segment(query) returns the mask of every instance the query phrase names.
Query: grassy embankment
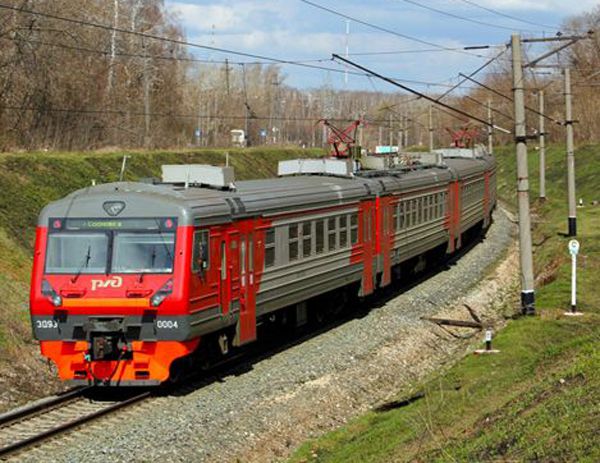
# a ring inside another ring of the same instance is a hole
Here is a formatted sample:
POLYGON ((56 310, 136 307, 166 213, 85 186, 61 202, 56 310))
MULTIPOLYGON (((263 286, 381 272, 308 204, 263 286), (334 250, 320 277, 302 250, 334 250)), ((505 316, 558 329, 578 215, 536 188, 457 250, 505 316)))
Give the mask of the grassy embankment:
MULTIPOLYGON (((171 163, 204 163, 222 166, 225 162, 225 150, 207 150, 200 150, 102 153, 98 152, 68 153, 44 153, 0 154, 0 257, 0 331, 0 373, 5 366, 9 370, 27 357, 26 351, 32 347, 27 300, 33 242, 37 215, 44 205, 74 190, 90 184, 93 178, 99 183, 117 181, 123 154, 130 155, 125 176, 125 180, 135 180, 142 177, 160 176, 160 165, 171 163)), ((234 167, 237 179, 243 179, 272 176, 276 174, 277 160, 322 155, 322 150, 255 148, 246 150, 230 149, 230 164, 234 167)))
MULTIPOLYGON (((502 351, 497 356, 468 356, 443 375, 434 375, 411 391, 401 391, 398 396, 399 401, 418 391, 425 393, 425 397, 408 405, 385 411, 373 411, 356 419, 340 429, 303 445, 293 457, 292 461, 346 462, 351 461, 387 462, 394 461, 600 461, 600 305, 600 206, 589 206, 590 200, 600 200, 600 166, 598 145, 577 149, 577 195, 585 200, 586 207, 578 209, 579 238, 582 255, 579 260, 578 308, 585 312, 584 318, 569 318, 562 315, 570 300, 570 258, 567 252, 568 238, 561 234, 567 229, 565 156, 562 148, 551 148, 548 154, 547 201, 542 205, 536 200, 538 193, 537 155, 530 153, 530 175, 537 219, 534 234, 538 316, 514 319, 495 337, 494 346, 502 351)), ((498 150, 499 164, 499 193, 508 205, 516 205, 514 150, 498 150)))

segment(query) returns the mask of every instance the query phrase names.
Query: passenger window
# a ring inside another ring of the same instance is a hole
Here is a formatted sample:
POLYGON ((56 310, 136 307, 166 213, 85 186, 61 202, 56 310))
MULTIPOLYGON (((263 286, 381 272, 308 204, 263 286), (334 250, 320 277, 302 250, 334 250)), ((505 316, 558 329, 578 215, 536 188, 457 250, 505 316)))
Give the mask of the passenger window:
POLYGON ((209 233, 206 229, 202 231, 195 231, 193 239, 192 262, 192 269, 195 273, 206 269, 209 267, 210 256, 209 249, 209 233))
POLYGON ((351 244, 354 245, 358 243, 358 217, 356 213, 350 216, 350 228, 351 244))
POLYGON ((266 234, 265 245, 265 267, 270 267, 274 266, 275 262, 275 231, 272 227, 271 229, 267 230, 266 234))
POLYGON ((309 257, 311 254, 312 226, 312 222, 305 222, 302 227, 303 243, 303 257, 309 257))
POLYGON ((221 275, 221 280, 226 280, 227 274, 227 259, 225 242, 221 242, 221 267, 220 271, 221 275))
POLYGON ((340 219, 340 233, 339 244, 341 248, 343 248, 347 246, 347 225, 348 217, 346 216, 341 216, 340 219))
POLYGON ((315 229, 316 237, 316 242, 315 240, 316 248, 316 253, 320 253, 323 252, 324 248, 324 242, 325 238, 324 233, 324 222, 323 220, 319 220, 317 221, 316 222, 316 231, 315 229))
POLYGON ((337 228, 336 223, 339 218, 337 217, 333 217, 328 219, 328 227, 327 231, 328 235, 328 251, 332 251, 336 249, 336 242, 337 228))
POLYGON ((289 225, 289 247, 288 256, 290 261, 296 260, 298 257, 298 252, 299 248, 298 241, 299 241, 298 234, 298 224, 289 225))

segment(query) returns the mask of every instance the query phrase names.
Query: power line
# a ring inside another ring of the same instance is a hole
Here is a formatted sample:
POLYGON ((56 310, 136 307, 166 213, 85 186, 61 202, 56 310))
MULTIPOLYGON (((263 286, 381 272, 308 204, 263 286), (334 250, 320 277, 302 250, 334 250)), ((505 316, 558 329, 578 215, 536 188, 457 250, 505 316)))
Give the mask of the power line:
MULTIPOLYGON (((493 57, 473 71, 469 75, 470 78, 480 72, 495 61, 497 60, 506 52, 507 48, 504 48, 500 53, 493 57)), ((438 97, 436 101, 439 101, 449 94, 464 83, 468 79, 464 78, 463 80, 459 80, 457 84, 456 84, 450 88, 440 96, 438 97)))
POLYGON ((472 115, 470 113, 441 102, 427 95, 399 83, 393 81, 393 80, 375 72, 360 65, 344 58, 336 54, 332 54, 333 58, 343 62, 372 75, 391 84, 401 88, 406 91, 445 108, 483 124, 497 129, 506 133, 511 133, 510 131, 501 127, 491 124, 487 121, 472 115))
POLYGON ((313 2, 308 0, 299 0, 308 5, 355 22, 371 28, 397 36, 409 40, 442 50, 454 52, 482 58, 483 56, 467 52, 463 49, 457 50, 454 48, 448 47, 411 36, 365 21, 359 19, 313 2))
MULTIPOLYGON (((124 116, 137 117, 143 117, 147 116, 156 117, 165 117, 196 120, 200 118, 202 119, 231 120, 243 120, 247 116, 237 115, 209 115, 166 113, 149 113, 141 111, 135 111, 103 109, 87 109, 65 108, 44 108, 28 106, 0 105, 0 110, 8 110, 32 112, 47 113, 62 113, 124 116)), ((249 116, 249 120, 271 120, 289 122, 309 122, 314 123, 319 117, 279 117, 257 116, 249 116)), ((375 125, 378 123, 388 123, 387 119, 374 119, 366 118, 366 121, 375 125)), ((347 122, 355 119, 351 117, 346 118, 328 118, 333 122, 347 122)))
POLYGON ((229 54, 239 56, 272 62, 273 63, 292 65, 321 70, 336 72, 344 72, 343 70, 310 64, 276 58, 263 55, 255 54, 199 44, 180 39, 176 39, 110 26, 103 24, 55 15, 56 14, 44 13, 24 8, 19 8, 4 4, 0 4, 0 9, 12 10, 21 13, 34 15, 62 21, 73 24, 109 31, 113 31, 121 33, 174 44, 229 54))
POLYGON ((501 16, 505 17, 512 20, 540 27, 548 28, 554 30, 559 30, 559 27, 534 22, 514 16, 510 15, 488 7, 486 7, 475 2, 470 0, 459 0, 459 1, 492 13, 501 16))
MULTIPOLYGON (((173 61, 191 62, 195 63, 212 64, 249 65, 258 65, 273 64, 272 61, 241 61, 202 59, 182 56, 167 56, 147 54, 121 52, 115 51, 115 56, 173 61)), ((72 45, 30 39, 26 39, 14 37, 0 37, 1 40, 42 45, 52 47, 101 55, 108 55, 112 53, 108 51, 72 45)), ((320 62, 331 62, 331 58, 321 58, 323 59, 300 60, 290 60, 288 64, 302 64, 320 62)), ((337 71, 341 71, 333 68, 327 70, 337 71)))
MULTIPOLYGON (((447 16, 464 21, 488 27, 491 27, 504 30, 515 31, 515 28, 511 27, 494 24, 465 17, 452 13, 429 6, 425 5, 413 0, 400 0, 412 5, 447 16)), ((526 32, 534 32, 536 33, 541 31, 535 31, 524 29, 518 29, 526 32)))
MULTIPOLYGON (((454 51, 465 50, 465 47, 453 47, 455 48, 438 49, 440 48, 420 49, 410 49, 390 51, 368 52, 363 52, 349 53, 348 56, 371 56, 384 55, 407 54, 426 53, 437 52, 454 51)), ((503 45, 499 45, 497 46, 491 46, 494 47, 503 47, 503 45)), ((491 48, 490 46, 486 48, 491 48)))
MULTIPOLYGON (((193 62, 207 64, 229 64, 242 66, 247 65, 258 65, 273 64, 273 61, 231 61, 225 60, 221 61, 172 56, 167 56, 120 52, 116 52, 115 56, 119 57, 140 58, 173 61, 193 62)), ((28 39, 4 37, 0 37, 0 39, 10 41, 36 44, 75 51, 101 55, 105 56, 109 54, 108 51, 78 46, 28 39)), ((322 66, 307 65, 308 62, 332 62, 331 58, 324 58, 316 60, 288 60, 285 64, 302 66, 306 65, 309 67, 339 73, 343 73, 348 72, 352 75, 363 77, 369 77, 368 74, 357 72, 322 66)), ((396 81, 425 86, 438 87, 448 87, 448 84, 408 79, 392 78, 396 81)))
MULTIPOLYGON (((509 101, 514 102, 513 98, 510 97, 482 83, 470 77, 463 75, 465 74, 459 74, 463 77, 469 80, 483 88, 509 101)), ((526 106, 525 105, 525 109, 559 125, 564 125, 562 121, 557 120, 549 116, 544 114, 533 108, 526 106)))

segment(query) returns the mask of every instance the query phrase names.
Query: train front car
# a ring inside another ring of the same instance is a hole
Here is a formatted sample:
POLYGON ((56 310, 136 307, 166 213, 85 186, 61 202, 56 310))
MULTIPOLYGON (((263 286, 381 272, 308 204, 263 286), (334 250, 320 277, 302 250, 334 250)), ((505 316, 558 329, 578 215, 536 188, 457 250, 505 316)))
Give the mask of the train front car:
POLYGON ((156 385, 168 379, 170 367, 173 361, 194 351, 199 340, 190 338, 186 271, 191 252, 192 228, 186 208, 177 201, 172 190, 151 185, 123 183, 114 183, 80 190, 59 201, 49 204, 42 212, 38 222, 30 298, 31 317, 35 339, 40 340, 41 352, 56 364, 60 378, 76 384, 129 385, 156 385))

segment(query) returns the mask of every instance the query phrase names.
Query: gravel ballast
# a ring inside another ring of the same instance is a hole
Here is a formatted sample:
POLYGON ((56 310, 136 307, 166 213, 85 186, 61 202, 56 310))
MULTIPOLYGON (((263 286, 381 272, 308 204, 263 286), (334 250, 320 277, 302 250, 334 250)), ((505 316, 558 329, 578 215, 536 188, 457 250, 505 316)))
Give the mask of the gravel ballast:
POLYGON ((330 330, 252 364, 247 371, 238 371, 185 394, 154 398, 132 408, 95 422, 87 427, 18 456, 19 461, 95 462, 118 461, 270 461, 283 459, 306 439, 330 430, 363 412, 382 403, 426 376, 455 362, 482 340, 482 332, 463 328, 441 327, 420 318, 427 316, 472 320, 465 303, 488 325, 502 325, 508 301, 512 301, 518 281, 517 260, 513 242, 514 226, 503 212, 496 211, 495 221, 484 240, 475 246, 455 264, 405 292, 370 310, 364 317, 353 319, 330 330), (493 267, 503 255, 500 265, 493 267))

